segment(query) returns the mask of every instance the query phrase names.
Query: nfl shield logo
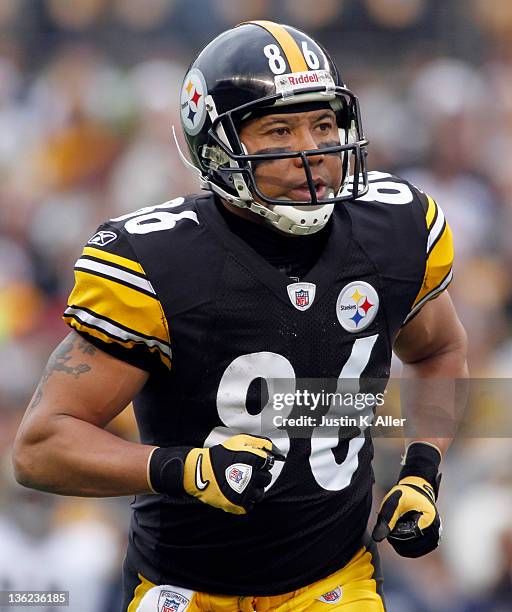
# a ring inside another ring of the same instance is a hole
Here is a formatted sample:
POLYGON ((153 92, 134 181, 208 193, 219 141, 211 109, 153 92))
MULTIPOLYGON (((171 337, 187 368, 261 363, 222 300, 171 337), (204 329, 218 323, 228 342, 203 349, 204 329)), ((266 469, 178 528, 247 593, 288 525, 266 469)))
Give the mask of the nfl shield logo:
POLYGON ((230 472, 229 478, 238 484, 241 480, 243 476, 243 473, 238 468, 234 467, 230 472))
POLYGON ((304 282, 296 282, 287 286, 287 291, 291 304, 297 309, 301 311, 307 310, 314 302, 316 290, 316 286, 314 283, 304 282))
POLYGON ((177 612, 179 608, 179 602, 173 599, 173 600, 166 599, 163 605, 162 612, 177 612))
POLYGON ((252 466, 241 463, 236 463, 227 467, 225 471, 226 482, 232 489, 238 493, 242 493, 249 484, 252 474, 252 466))
POLYGON ((300 290, 295 292, 296 301, 296 305, 299 307, 303 308, 309 305, 309 291, 307 291, 303 289, 300 290))
POLYGON ((342 594, 342 587, 338 587, 333 590, 323 594, 318 600, 330 604, 334 604, 338 602, 341 598, 342 594))
POLYGON ((159 597, 158 606, 158 612, 184 612, 188 606, 190 600, 186 597, 179 593, 174 591, 162 590, 159 597))

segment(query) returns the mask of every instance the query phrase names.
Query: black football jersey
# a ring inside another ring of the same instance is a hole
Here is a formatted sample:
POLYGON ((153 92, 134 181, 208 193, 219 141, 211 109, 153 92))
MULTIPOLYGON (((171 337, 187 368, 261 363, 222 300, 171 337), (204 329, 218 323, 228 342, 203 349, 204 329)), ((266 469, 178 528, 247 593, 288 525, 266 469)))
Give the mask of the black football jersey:
POLYGON ((76 282, 63 318, 76 330, 104 351, 150 372, 147 384, 133 402, 142 443, 161 446, 211 446, 239 432, 276 436, 275 443, 286 456, 285 462, 276 462, 264 500, 247 515, 230 515, 188 496, 140 495, 134 500, 128 557, 134 567, 149 580, 214 593, 246 595, 271 595, 290 591, 311 583, 342 567, 359 549, 369 516, 373 478, 371 467, 373 452, 369 430, 327 437, 314 427, 301 437, 262 431, 262 415, 271 409, 272 389, 293 392, 302 379, 330 379, 338 389, 344 379, 357 380, 362 389, 366 380, 387 381, 394 340, 402 326, 450 283, 453 254, 451 234, 440 207, 428 196, 405 181, 386 173, 372 172, 367 196, 335 206, 328 238, 319 259, 302 279, 289 279, 230 230, 210 193, 180 198, 109 220, 89 241, 75 267, 76 282), (260 391, 268 382, 268 398, 260 391))

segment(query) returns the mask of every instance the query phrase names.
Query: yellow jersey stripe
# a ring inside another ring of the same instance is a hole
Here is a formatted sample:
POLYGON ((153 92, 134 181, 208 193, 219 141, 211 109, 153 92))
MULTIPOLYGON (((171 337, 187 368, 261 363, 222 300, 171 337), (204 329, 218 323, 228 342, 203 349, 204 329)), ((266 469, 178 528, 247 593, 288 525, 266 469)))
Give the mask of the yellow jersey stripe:
POLYGON ((138 333, 156 338, 164 342, 170 343, 167 323, 159 301, 154 297, 131 287, 119 283, 114 280, 90 274, 79 270, 75 270, 75 285, 68 299, 68 305, 86 308, 121 325, 138 333))
POLYGON ((87 255, 109 262, 114 263, 136 272, 143 274, 145 274, 141 264, 137 262, 94 247, 88 247, 86 246, 83 251, 83 255, 87 255))
POLYGON ((275 38, 282 50, 287 60, 292 72, 300 72, 309 70, 304 57, 296 41, 284 27, 271 21, 261 20, 255 20, 257 21, 244 22, 255 24, 265 29, 275 38))
POLYGON ((436 209, 436 205, 434 200, 428 195, 427 196, 428 202, 428 206, 426 216, 426 220, 428 229, 430 230, 435 215, 436 209))
MULTIPOLYGON (((427 259, 427 266, 433 270, 445 269, 445 273, 448 268, 452 266, 454 257, 453 239, 451 229, 446 222, 442 233, 431 249, 427 259)), ((440 277, 445 275, 438 273, 440 277)))
MULTIPOLYGON (((67 324, 78 331, 85 333, 100 340, 106 344, 110 344, 114 343, 118 344, 124 348, 130 349, 142 343, 132 340, 123 341, 119 339, 115 339, 98 329, 91 327, 84 323, 79 321, 70 315, 63 314, 63 318, 67 324)), ((161 352, 161 350, 156 346, 146 348, 153 353, 157 353, 165 366, 169 369, 171 368, 171 362, 170 357, 161 352)))
POLYGON ((452 267, 454 256, 452 233, 448 224, 446 223, 442 234, 433 247, 428 257, 426 264, 426 269, 422 286, 414 302, 413 307, 423 300, 424 297, 433 292, 439 287, 447 277, 452 267))

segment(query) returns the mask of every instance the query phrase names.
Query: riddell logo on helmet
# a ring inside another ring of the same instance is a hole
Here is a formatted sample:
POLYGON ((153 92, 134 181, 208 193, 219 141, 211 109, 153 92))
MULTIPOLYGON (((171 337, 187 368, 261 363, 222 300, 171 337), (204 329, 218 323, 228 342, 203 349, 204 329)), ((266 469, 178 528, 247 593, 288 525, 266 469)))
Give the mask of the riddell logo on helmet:
POLYGON ((276 93, 281 93, 292 92, 297 89, 301 89, 311 87, 326 86, 331 88, 335 85, 331 75, 326 70, 314 70, 316 71, 297 72, 280 75, 275 76, 276 93))
POLYGON ((311 72, 313 73, 306 73, 302 74, 298 77, 293 76, 289 76, 288 79, 291 85, 296 85, 306 83, 319 83, 319 78, 317 73, 311 72))

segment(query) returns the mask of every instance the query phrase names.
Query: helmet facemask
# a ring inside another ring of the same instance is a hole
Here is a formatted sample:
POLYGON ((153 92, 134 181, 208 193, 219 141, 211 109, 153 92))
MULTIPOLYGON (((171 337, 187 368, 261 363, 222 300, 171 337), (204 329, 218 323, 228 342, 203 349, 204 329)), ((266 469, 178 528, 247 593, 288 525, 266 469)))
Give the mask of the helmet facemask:
POLYGON ((198 154, 208 171, 208 187, 232 204, 248 209, 262 217, 282 231, 294 234, 307 234, 316 232, 326 224, 336 203, 361 196, 367 191, 366 150, 367 143, 360 127, 359 108, 357 100, 350 90, 343 87, 318 87, 290 96, 280 93, 235 108, 217 116, 214 100, 209 96, 205 103, 212 124, 208 132, 208 143, 202 146, 198 154), (243 121, 264 115, 299 112, 327 108, 334 112, 338 128, 339 142, 330 146, 300 151, 279 150, 275 152, 249 153, 240 138, 240 128, 243 121), (300 158, 304 173, 304 183, 309 189, 309 198, 302 200, 269 197, 258 185, 256 170, 259 164, 294 158, 300 158), (339 184, 319 199, 313 176, 311 158, 332 154, 341 157, 339 184), (349 190, 346 185, 351 168, 355 179, 349 190))

